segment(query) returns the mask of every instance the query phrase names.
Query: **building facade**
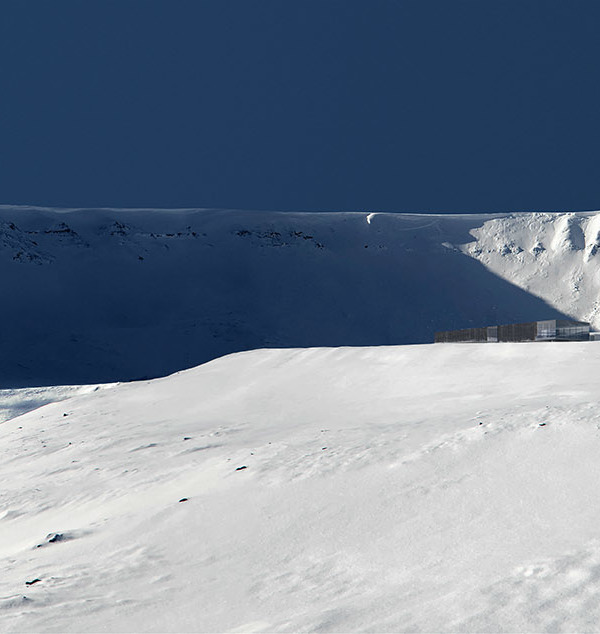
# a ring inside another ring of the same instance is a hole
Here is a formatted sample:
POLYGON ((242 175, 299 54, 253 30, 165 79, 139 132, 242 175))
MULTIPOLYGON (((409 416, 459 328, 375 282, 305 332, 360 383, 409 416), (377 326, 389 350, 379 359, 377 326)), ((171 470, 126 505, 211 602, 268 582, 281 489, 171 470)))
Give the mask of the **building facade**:
POLYGON ((444 343, 461 342, 466 343, 541 341, 590 341, 590 323, 572 320, 555 319, 513 324, 491 326, 439 332, 435 332, 435 343, 444 343))

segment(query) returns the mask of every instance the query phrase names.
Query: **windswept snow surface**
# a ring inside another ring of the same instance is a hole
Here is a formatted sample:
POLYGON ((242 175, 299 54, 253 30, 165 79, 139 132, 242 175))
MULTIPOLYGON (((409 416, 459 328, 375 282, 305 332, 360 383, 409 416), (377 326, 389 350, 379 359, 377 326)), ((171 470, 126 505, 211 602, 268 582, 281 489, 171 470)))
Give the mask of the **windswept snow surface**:
POLYGON ((598 322, 600 214, 429 215, 377 213, 293 213, 199 210, 44 209, 0 206, 0 275, 3 281, 3 309, 0 313, 0 388, 109 382, 162 376, 233 352, 258 348, 429 343, 437 330, 569 316, 598 322))
POLYGON ((600 345, 593 343, 537 344, 533 343, 255 351, 235 354, 163 379, 111 386, 38 409, 0 424, 0 630, 21 632, 104 631, 444 631, 598 631, 600 627, 600 409, 600 345))

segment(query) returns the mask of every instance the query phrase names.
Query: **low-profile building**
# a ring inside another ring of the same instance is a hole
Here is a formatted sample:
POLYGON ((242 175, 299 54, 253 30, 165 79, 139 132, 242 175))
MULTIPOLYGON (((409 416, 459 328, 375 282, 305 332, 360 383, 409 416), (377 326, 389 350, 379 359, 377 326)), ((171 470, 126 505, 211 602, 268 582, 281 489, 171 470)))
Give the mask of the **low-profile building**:
POLYGON ((590 341, 590 323, 561 319, 555 319, 513 324, 491 326, 439 332, 435 332, 435 343, 463 342, 467 343, 488 342, 552 341, 590 341))

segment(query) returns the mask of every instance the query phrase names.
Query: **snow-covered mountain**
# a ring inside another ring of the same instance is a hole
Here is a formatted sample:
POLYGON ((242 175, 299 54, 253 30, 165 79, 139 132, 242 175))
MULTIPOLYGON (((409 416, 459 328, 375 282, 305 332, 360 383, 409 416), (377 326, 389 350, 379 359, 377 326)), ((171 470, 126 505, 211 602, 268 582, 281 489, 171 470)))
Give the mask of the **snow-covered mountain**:
MULTIPOLYGON (((487 632, 598 631, 600 627, 600 508, 598 497, 600 434, 600 343, 462 344, 295 350, 265 350, 235 354, 163 379, 89 389, 71 399, 37 409, 0 425, 0 630, 14 632, 351 632, 487 632)), ((12 408, 20 412, 19 398, 32 399, 31 390, 12 393, 12 408)), ((51 389, 35 398, 53 398, 51 389)))
POLYGON ((302 214, 196 210, 52 210, 0 208, 0 257, 5 305, 0 317, 0 566, 0 630, 25 632, 100 631, 326 631, 597 631, 600 627, 600 562, 598 476, 600 344, 596 343, 469 344, 386 346, 382 343, 430 342, 435 329, 571 315, 598 324, 600 214, 511 214, 488 216, 439 216, 352 213, 302 214), (37 384, 86 383, 166 373, 237 349, 315 345, 378 344, 378 347, 253 350, 229 355, 169 377, 123 384, 30 387, 37 384))
POLYGON ((236 351, 259 348, 417 343, 432 342, 434 330, 557 317, 564 314, 598 323, 600 216, 592 213, 564 214, 444 215, 341 213, 288 213, 197 210, 63 210, 0 206, 0 262, 4 307, 0 314, 0 387, 91 383, 159 376, 236 351))

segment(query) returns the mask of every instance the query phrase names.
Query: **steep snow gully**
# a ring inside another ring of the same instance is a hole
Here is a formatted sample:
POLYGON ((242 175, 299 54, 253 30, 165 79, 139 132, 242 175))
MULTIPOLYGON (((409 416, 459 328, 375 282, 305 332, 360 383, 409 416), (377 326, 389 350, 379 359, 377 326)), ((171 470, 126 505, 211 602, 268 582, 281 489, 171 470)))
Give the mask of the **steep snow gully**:
POLYGON ((434 215, 371 213, 290 213, 205 210, 44 209, 0 206, 0 272, 3 282, 4 310, 0 312, 0 387, 95 383, 161 376, 236 351, 260 348, 423 343, 432 341, 434 330, 572 315, 600 326, 600 213, 548 213, 476 215, 434 215))

